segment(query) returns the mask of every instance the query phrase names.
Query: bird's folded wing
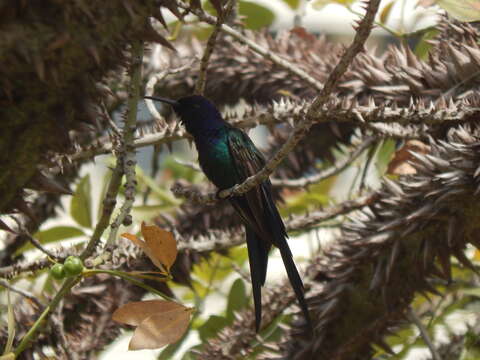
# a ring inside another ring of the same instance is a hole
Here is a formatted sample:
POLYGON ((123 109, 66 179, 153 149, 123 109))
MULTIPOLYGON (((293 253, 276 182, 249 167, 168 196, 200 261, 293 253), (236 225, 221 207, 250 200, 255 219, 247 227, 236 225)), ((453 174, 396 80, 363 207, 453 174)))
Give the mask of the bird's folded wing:
MULTIPOLYGON (((228 138, 228 144, 230 153, 234 161, 237 174, 237 182, 241 183, 249 177, 254 175, 263 168, 265 161, 264 157, 258 150, 248 136, 242 130, 231 128, 228 138)), ((232 202, 244 222, 248 225, 261 237, 265 239, 269 238, 267 229, 265 229, 265 211, 264 192, 262 188, 263 183, 244 194, 244 196, 237 199, 232 202)))

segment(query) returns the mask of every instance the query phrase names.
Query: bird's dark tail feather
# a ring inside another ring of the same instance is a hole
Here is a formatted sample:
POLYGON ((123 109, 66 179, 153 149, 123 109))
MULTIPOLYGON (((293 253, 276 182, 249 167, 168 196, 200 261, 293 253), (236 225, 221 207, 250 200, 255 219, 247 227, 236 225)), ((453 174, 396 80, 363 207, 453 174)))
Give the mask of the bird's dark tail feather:
POLYGON ((292 254, 285 239, 285 246, 279 247, 282 259, 287 272, 288 277, 295 294, 308 325, 312 331, 313 329, 312 324, 309 313, 307 304, 305 300, 304 293, 304 286, 292 257, 292 254))
POLYGON ((273 234, 273 243, 280 251, 283 262, 287 272, 288 277, 302 311, 309 326, 313 334, 313 328, 304 295, 304 286, 293 259, 292 254, 286 239, 288 236, 286 232, 284 224, 271 196, 271 191, 268 191, 269 184, 264 186, 264 195, 266 207, 267 220, 268 220, 270 229, 272 229, 273 234))
POLYGON ((267 269, 268 257, 268 251, 263 244, 260 238, 256 235, 254 231, 246 227, 246 236, 250 268, 255 310, 256 332, 260 330, 262 312, 261 289, 265 282, 267 269))

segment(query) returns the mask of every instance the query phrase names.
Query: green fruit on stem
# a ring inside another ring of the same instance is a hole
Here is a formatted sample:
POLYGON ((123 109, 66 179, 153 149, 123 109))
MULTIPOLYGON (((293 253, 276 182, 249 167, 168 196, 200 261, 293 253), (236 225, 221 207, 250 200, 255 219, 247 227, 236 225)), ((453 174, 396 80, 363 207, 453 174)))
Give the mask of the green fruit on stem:
POLYGON ((84 267, 81 259, 75 256, 70 256, 65 260, 64 265, 64 269, 66 276, 70 277, 78 275, 82 273, 84 267))
POLYGON ((62 280, 66 275, 64 267, 65 266, 59 263, 57 263, 53 265, 50 270, 50 273, 53 278, 57 280, 62 280))

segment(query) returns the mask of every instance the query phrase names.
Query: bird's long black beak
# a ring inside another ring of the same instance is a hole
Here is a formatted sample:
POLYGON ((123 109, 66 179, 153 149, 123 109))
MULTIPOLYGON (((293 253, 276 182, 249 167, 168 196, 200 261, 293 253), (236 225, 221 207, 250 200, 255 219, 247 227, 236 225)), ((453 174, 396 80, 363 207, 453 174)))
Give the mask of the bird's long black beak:
POLYGON ((174 107, 179 105, 179 102, 175 100, 170 99, 161 97, 148 96, 144 96, 144 99, 150 99, 152 100, 161 102, 166 103, 174 107))

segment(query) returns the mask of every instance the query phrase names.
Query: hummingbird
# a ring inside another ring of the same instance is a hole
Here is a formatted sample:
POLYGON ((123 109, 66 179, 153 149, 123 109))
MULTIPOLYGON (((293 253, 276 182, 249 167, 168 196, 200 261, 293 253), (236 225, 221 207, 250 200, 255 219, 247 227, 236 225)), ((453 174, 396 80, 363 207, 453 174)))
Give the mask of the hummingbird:
MULTIPOLYGON (((241 183, 249 177, 254 175, 264 167, 266 160, 245 132, 227 123, 213 103, 201 95, 192 95, 175 100, 161 97, 145 96, 145 98, 169 104, 180 119, 187 131, 193 138, 198 154, 198 159, 201 169, 209 180, 220 190, 227 189, 241 183)), ((311 323, 307 306, 304 295, 304 286, 293 259, 292 254, 287 242, 288 236, 283 222, 272 196, 272 185, 268 179, 240 196, 231 196, 227 198, 240 217, 245 227, 255 311, 256 332, 260 329, 262 313, 261 288, 265 283, 267 271, 268 255, 272 245, 276 246, 279 250, 290 282, 305 318, 311 329, 311 323)))

